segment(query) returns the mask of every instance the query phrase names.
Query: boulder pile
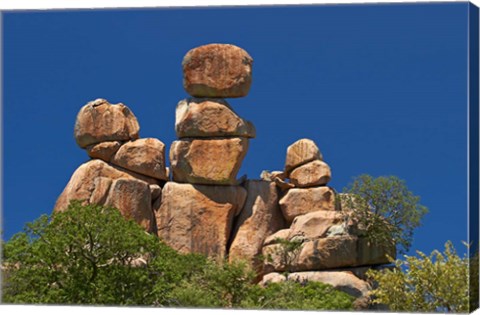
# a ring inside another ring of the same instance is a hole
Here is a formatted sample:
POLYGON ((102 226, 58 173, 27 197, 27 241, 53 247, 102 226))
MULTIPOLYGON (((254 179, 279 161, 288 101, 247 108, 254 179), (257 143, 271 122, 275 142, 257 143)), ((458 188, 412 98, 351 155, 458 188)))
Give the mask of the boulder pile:
MULTIPOLYGON (((166 167, 165 146, 160 140, 153 138, 140 138, 138 121, 131 110, 123 104, 112 104, 101 98, 83 105, 77 117, 74 133, 77 144, 86 151, 91 159, 76 170, 56 202, 54 211, 64 211, 72 200, 81 200, 86 204, 108 205, 117 208, 126 218, 133 219, 147 231, 155 234, 168 245, 182 253, 201 253, 217 259, 246 260, 256 271, 261 284, 288 280, 325 282, 356 297, 357 308, 366 307, 370 286, 365 279, 366 270, 388 262, 386 255, 395 256, 395 248, 370 244, 362 227, 348 217, 355 203, 343 204, 334 189, 328 186, 332 176, 330 167, 324 160, 318 147, 311 139, 300 139, 287 148, 284 171, 263 172, 260 179, 236 178, 243 160, 247 153, 250 139, 255 138, 256 132, 253 124, 239 116, 225 99, 243 97, 248 94, 252 80, 252 59, 246 51, 234 45, 212 44, 191 49, 185 56, 183 62, 183 86, 190 96, 177 104, 175 115, 175 130, 178 139, 171 144, 169 152, 170 169, 166 167)), ((345 196, 355 201, 356 196, 345 196)))
POLYGON ((98 99, 88 103, 80 109, 75 123, 74 134, 77 144, 86 151, 92 159, 82 165, 76 170, 55 204, 54 211, 62 211, 67 208, 71 200, 81 200, 85 203, 106 205, 118 208, 125 217, 133 219, 149 232, 156 233, 156 227, 153 209, 161 201, 161 187, 168 179, 168 170, 165 165, 165 146, 160 140, 153 138, 139 139, 139 124, 133 112, 124 104, 110 104, 106 99, 98 99))

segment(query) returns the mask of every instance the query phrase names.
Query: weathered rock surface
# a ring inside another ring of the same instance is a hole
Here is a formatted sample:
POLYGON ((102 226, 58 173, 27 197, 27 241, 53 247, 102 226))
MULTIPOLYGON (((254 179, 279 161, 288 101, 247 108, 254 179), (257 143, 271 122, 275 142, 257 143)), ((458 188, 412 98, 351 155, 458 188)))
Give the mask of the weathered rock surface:
POLYGON ((122 144, 122 142, 118 141, 106 141, 108 142, 103 142, 96 144, 88 146, 86 149, 89 156, 94 159, 100 159, 104 161, 109 162, 113 156, 118 150, 122 144))
POLYGON ((335 237, 317 239, 313 241, 307 241, 303 243, 301 248, 287 267, 282 257, 282 248, 280 244, 276 244, 264 246, 262 252, 263 256, 271 258, 265 260, 264 269, 268 271, 284 271, 288 269, 291 271, 314 271, 353 266, 357 266, 357 238, 350 236, 341 236, 335 237))
POLYGON ((101 160, 96 159, 83 164, 75 171, 70 180, 59 197, 54 207, 54 211, 61 211, 66 210, 71 200, 82 200, 84 204, 90 204, 111 205, 119 209, 124 216, 134 219, 149 232, 151 228, 153 216, 150 203, 151 201, 149 184, 157 184, 156 180, 148 177, 123 170, 113 166, 101 160))
POLYGON ((226 101, 222 99, 197 99, 193 98, 180 101, 177 106, 176 111, 176 116, 175 129, 178 138, 194 138, 217 137, 236 137, 255 138, 255 126, 250 122, 244 120, 237 115, 226 101))
POLYGON ((65 210, 68 206, 71 200, 83 200, 88 203, 92 200, 92 203, 97 203, 105 198, 109 190, 109 183, 113 180, 121 178, 134 179, 142 180, 150 184, 157 184, 156 180, 151 178, 123 170, 113 166, 101 160, 96 159, 87 162, 78 167, 67 184, 62 193, 59 197, 54 207, 55 211, 65 210))
POLYGON ((320 270, 360 265, 357 262, 357 238, 352 236, 339 236, 337 237, 333 237, 318 239, 310 242, 306 242, 303 247, 298 258, 298 270, 320 270))
POLYGON ((162 180, 168 180, 165 164, 165 145, 160 140, 153 138, 143 138, 123 144, 112 159, 111 163, 127 169, 137 173, 162 180))
POLYGON ((234 216, 240 212, 245 202, 246 196, 246 190, 239 186, 217 186, 182 184, 171 182, 167 182, 162 191, 162 202, 159 210, 155 213, 158 232, 158 236, 174 249, 184 253, 199 253, 215 257, 224 257, 226 253, 228 240, 231 232, 234 216))
POLYGON ((303 165, 296 168, 289 174, 290 182, 297 187, 310 187, 326 185, 331 179, 331 171, 329 166, 325 162, 318 160, 316 160, 303 165))
POLYGON ((249 54, 244 50, 236 46, 227 44, 210 44, 191 49, 185 56, 182 63, 184 79, 183 84, 187 93, 195 97, 232 98, 246 96, 249 91, 252 79, 252 66, 253 60, 249 54))
POLYGON ((348 212, 334 211, 321 211, 313 212, 298 216, 294 219, 290 227, 291 228, 280 230, 266 238, 264 242, 264 246, 278 243, 274 240, 278 238, 289 240, 295 239, 298 240, 302 240, 303 242, 317 240, 315 239, 337 236, 337 234, 333 235, 329 234, 334 227, 341 226, 344 232, 339 235, 343 236, 348 235, 358 236, 350 233, 354 224, 351 220, 348 219, 348 212))
POLYGON ((154 220, 152 208, 152 204, 150 190, 149 186, 146 182, 135 179, 118 179, 113 181, 105 204, 119 209, 124 217, 135 221, 146 230, 151 233, 154 229, 154 220))
POLYGON ((335 225, 340 224, 344 221, 344 217, 342 212, 337 211, 317 211, 301 215, 296 217, 291 225, 290 230, 289 239, 297 236, 301 236, 304 240, 308 241, 326 237, 328 231, 331 227, 335 225))
POLYGON ((188 139, 176 141, 173 142, 170 149, 170 156, 171 170, 173 173, 173 181, 180 182, 198 184, 229 185, 237 184, 236 177, 248 149, 248 139, 244 138, 226 138, 224 139, 210 139, 206 140, 188 139))
POLYGON ((287 223, 291 223, 296 216, 308 213, 322 210, 331 211, 335 211, 335 192, 329 187, 315 187, 313 188, 295 188, 289 189, 287 193, 280 199, 279 203, 287 223))
POLYGON ((291 145, 287 148, 287 152, 285 166, 285 173, 288 174, 295 168, 312 161, 317 160, 322 160, 323 158, 316 144, 312 140, 308 139, 300 139, 291 145))
POLYGON ((276 186, 273 182, 268 182, 257 180, 248 180, 245 185, 247 192, 247 198, 244 206, 238 218, 232 234, 233 240, 230 247, 229 256, 230 261, 237 260, 244 260, 250 263, 256 269, 262 266, 262 262, 256 259, 261 253, 264 239, 273 233, 285 227, 285 222, 278 204, 278 196, 276 186))
MULTIPOLYGON (((111 178, 105 177, 96 177, 98 178, 87 179, 87 183, 85 184, 88 184, 88 180, 93 180, 93 185, 94 189, 91 192, 90 198, 84 200, 90 204, 93 204, 104 205, 106 202, 111 185, 113 181, 111 178)), ((67 207, 63 207, 62 209, 66 208, 67 207)), ((81 192, 82 190, 77 191, 81 192)), ((74 199, 76 198, 71 198, 74 199)))
POLYGON ((74 133, 77 144, 81 147, 85 148, 90 145, 110 141, 127 141, 139 138, 139 125, 137 119, 128 107, 123 104, 111 104, 106 100, 102 99, 98 99, 88 103, 82 107, 77 116, 75 124, 74 133))
MULTIPOLYGON (((291 255, 288 262, 285 261, 282 244, 276 243, 274 239, 280 232, 277 233, 267 238, 262 249, 262 255, 269 258, 264 261, 264 268, 267 272, 276 271, 317 271, 338 268, 342 268, 385 264, 389 263, 386 253, 395 259, 395 247, 389 246, 371 245, 365 238, 361 238, 351 235, 341 235, 314 239, 312 240, 307 237, 297 236, 289 229, 288 237, 281 237, 290 240, 296 240, 303 241, 301 248, 291 255)), ((286 235, 285 229, 280 231, 286 235)))

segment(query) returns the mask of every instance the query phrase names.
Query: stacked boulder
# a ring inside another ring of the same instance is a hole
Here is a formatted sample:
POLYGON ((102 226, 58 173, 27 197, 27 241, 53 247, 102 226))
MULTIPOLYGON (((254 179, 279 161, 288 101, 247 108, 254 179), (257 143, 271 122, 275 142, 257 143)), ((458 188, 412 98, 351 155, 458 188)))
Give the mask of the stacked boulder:
POLYGON ((334 190, 326 185, 331 179, 331 173, 330 168, 323 160, 322 154, 315 143, 311 140, 307 139, 300 139, 287 148, 287 152, 284 173, 286 178, 289 179, 293 187, 284 195, 280 201, 280 206, 287 222, 291 224, 295 217, 311 212, 322 211, 335 211, 335 194, 334 190))
POLYGON ((178 139, 172 143, 169 155, 173 181, 166 184, 163 190, 162 204, 156 213, 157 228, 159 237, 176 250, 183 252, 194 252, 224 258, 227 253, 227 248, 235 217, 239 215, 246 200, 247 192, 240 184, 236 177, 248 149, 249 139, 255 137, 255 129, 252 123, 239 117, 224 98, 233 98, 246 96, 250 89, 252 58, 244 50, 233 45, 219 44, 211 44, 192 49, 185 56, 183 62, 184 88, 192 97, 179 102, 176 109, 175 128, 178 139))
POLYGON ((252 59, 246 51, 233 45, 211 44, 192 49, 185 56, 183 62, 184 88, 191 97, 178 102, 175 115, 175 128, 178 139, 172 143, 169 153, 170 170, 166 167, 164 143, 154 138, 139 138, 139 124, 133 112, 124 104, 112 104, 101 98, 83 105, 77 116, 74 133, 77 144, 86 151, 91 160, 78 167, 56 202, 54 211, 64 211, 72 200, 80 200, 84 203, 112 206, 119 209, 123 216, 134 220, 148 232, 158 235, 160 239, 179 252, 203 254, 214 258, 246 261, 256 270, 261 283, 292 280, 324 282, 357 297, 356 308, 366 308, 370 288, 365 275, 367 270, 389 262, 386 256, 395 257, 395 247, 370 244, 364 228, 354 220, 351 214, 362 203, 356 196, 337 194, 328 184, 331 179, 331 172, 316 144, 308 139, 298 140, 287 148, 285 167, 283 171, 263 172, 260 180, 237 179, 237 174, 248 149, 250 139, 256 136, 255 128, 252 123, 241 118, 225 99, 247 96, 251 83, 252 59))
POLYGON ((111 206, 119 209, 125 217, 133 219, 149 232, 156 232, 156 227, 153 209, 159 206, 161 199, 161 187, 168 179, 168 170, 165 166, 165 146, 160 140, 153 138, 139 139, 139 124, 133 112, 123 104, 110 104, 106 99, 98 99, 83 106, 77 116, 74 133, 77 144, 86 151, 92 159, 82 165, 76 170, 55 204, 54 211, 64 211, 68 206, 71 200, 82 200, 84 204, 97 204, 111 206))
POLYGON ((355 206, 355 196, 336 194, 334 190, 326 185, 331 179, 331 168, 323 161, 322 155, 314 142, 308 139, 301 139, 288 147, 283 179, 289 180, 290 188, 279 201, 282 212, 290 227, 278 231, 265 239, 262 254, 265 258, 263 283, 291 280, 325 282, 358 298, 356 304, 357 308, 364 308, 368 303, 368 293, 371 288, 365 280, 365 274, 370 266, 389 263, 386 255, 395 257, 395 247, 375 246, 370 244, 361 225, 351 219, 351 212, 355 206))

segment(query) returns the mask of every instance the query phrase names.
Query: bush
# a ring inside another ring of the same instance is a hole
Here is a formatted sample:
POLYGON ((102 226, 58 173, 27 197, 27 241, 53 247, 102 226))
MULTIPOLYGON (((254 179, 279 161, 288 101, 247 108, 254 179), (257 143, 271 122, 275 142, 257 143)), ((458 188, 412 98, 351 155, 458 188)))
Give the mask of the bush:
POLYGON ((329 285, 316 282, 310 282, 302 283, 294 281, 287 281, 285 282, 268 284, 265 288, 257 287, 255 291, 250 294, 248 299, 245 300, 242 305, 247 308, 272 309, 309 310, 349 310, 353 309, 353 304, 354 298, 346 293, 335 290, 329 285))
POLYGON ((469 311, 469 260, 466 256, 462 258, 458 256, 452 244, 447 241, 443 254, 435 250, 428 256, 421 252, 417 252, 419 257, 407 256, 405 261, 397 260, 395 269, 391 270, 378 271, 370 270, 367 274, 378 284, 378 288, 372 291, 374 297, 373 303, 388 305, 391 311, 428 312, 453 312, 457 313, 469 311))
POLYGON ((173 302, 172 306, 195 307, 239 307, 244 299, 248 297, 252 290, 255 273, 243 262, 235 262, 231 263, 208 260, 203 269, 193 274, 191 278, 185 279, 170 292, 169 299, 173 302))

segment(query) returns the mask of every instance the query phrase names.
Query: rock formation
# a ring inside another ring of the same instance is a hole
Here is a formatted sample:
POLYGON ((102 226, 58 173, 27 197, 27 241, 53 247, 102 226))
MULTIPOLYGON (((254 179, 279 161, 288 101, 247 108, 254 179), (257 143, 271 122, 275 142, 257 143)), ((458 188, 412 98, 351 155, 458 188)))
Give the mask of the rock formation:
POLYGON ((232 98, 246 96, 249 91, 252 79, 252 66, 253 60, 247 52, 237 46, 225 44, 210 44, 195 48, 189 51, 184 58, 182 63, 184 76, 184 87, 188 94, 197 97, 232 98))
POLYGON ((247 96, 251 83, 252 59, 242 48, 224 44, 211 44, 191 49, 183 59, 184 89, 192 97, 179 101, 175 114, 175 129, 178 139, 171 144, 169 151, 170 170, 166 165, 164 144, 156 138, 140 138, 138 121, 132 111, 124 104, 113 105, 103 99, 92 101, 81 108, 75 124, 74 133, 77 144, 86 151, 91 160, 78 167, 56 202, 54 211, 64 211, 72 199, 81 200, 85 203, 114 206, 127 218, 134 220, 147 231, 154 234, 171 247, 183 253, 201 253, 217 259, 246 260, 257 273, 261 284, 283 281, 317 281, 327 283, 356 297, 356 307, 363 308, 367 305, 370 287, 364 276, 366 270, 388 262, 386 255, 395 256, 395 248, 370 243, 362 226, 350 220, 348 215, 363 203, 355 194, 338 197, 334 189, 328 186, 332 176, 330 168, 316 144, 311 139, 301 139, 287 147, 284 171, 263 172, 259 180, 237 179, 237 174, 247 153, 250 139, 255 138, 256 132, 253 124, 239 116, 225 99, 247 96), (285 244, 294 244, 287 253, 285 244))
POLYGON ((169 182, 164 187, 162 193, 162 201, 159 210, 155 212, 158 235, 164 241, 173 248, 181 252, 188 253, 194 252, 216 257, 225 257, 229 238, 231 233, 234 217, 239 214, 245 202, 247 192, 242 186, 197 185, 169 182))
POLYGON ((262 268, 262 261, 258 259, 262 251, 263 242, 266 237, 285 227, 285 221, 278 204, 278 191, 275 183, 257 180, 247 180, 245 184, 247 192, 247 199, 242 211, 237 220, 232 235, 232 243, 229 250, 229 257, 230 261, 242 259, 250 263, 257 271, 261 272, 262 268))

